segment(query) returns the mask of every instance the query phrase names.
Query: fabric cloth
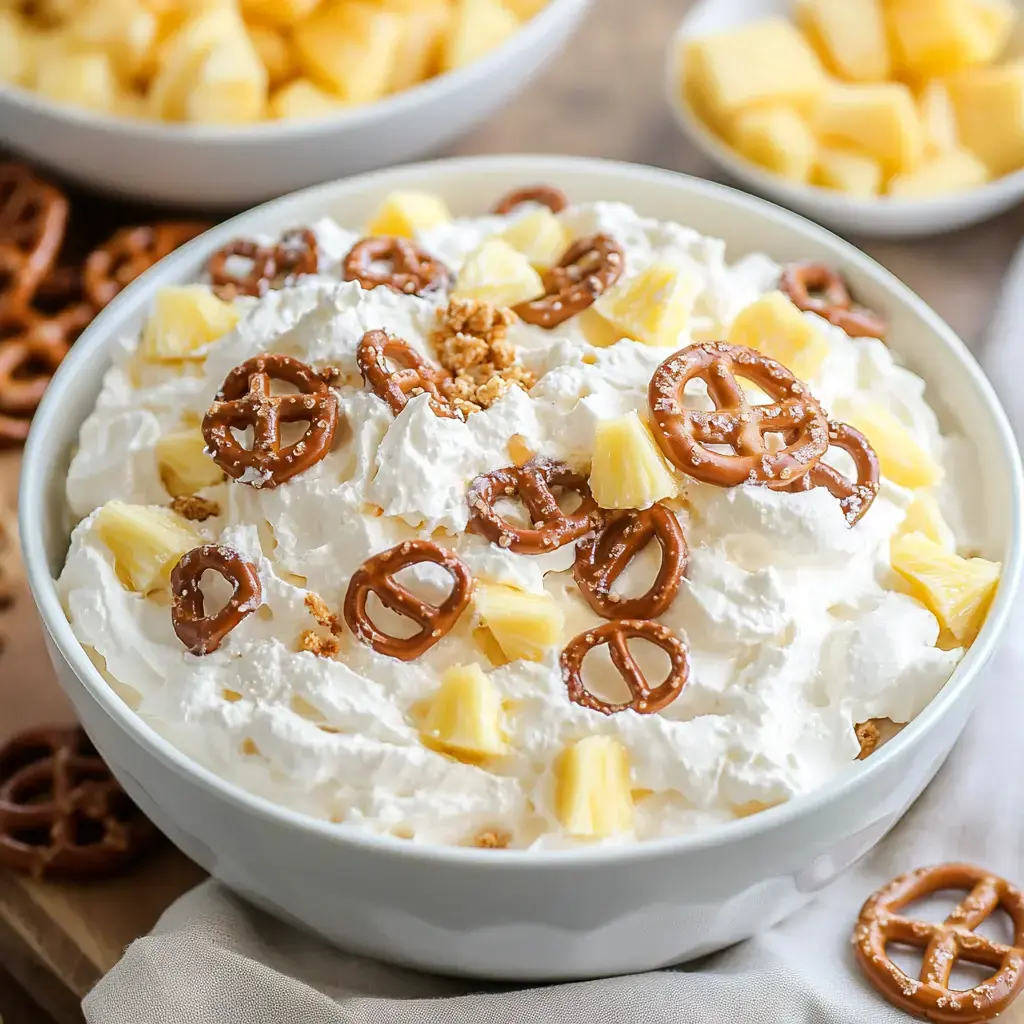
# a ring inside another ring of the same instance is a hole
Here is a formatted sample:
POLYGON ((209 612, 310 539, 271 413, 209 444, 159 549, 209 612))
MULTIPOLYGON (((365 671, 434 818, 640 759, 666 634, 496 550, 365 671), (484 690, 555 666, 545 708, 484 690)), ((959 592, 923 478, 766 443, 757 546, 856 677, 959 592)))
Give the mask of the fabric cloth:
MULTIPOLYGON (((954 859, 974 862, 1022 884, 1024 878, 1024 744, 1020 740, 1024 715, 1024 634, 1011 628, 1004 650, 993 660, 980 705, 940 775, 901 822, 875 850, 803 910, 766 933, 697 963, 652 973, 585 983, 513 988, 430 977, 345 954, 249 906, 212 880, 185 895, 165 913, 152 934, 131 944, 124 957, 84 1001, 85 1018, 92 1024, 478 1024, 548 1024, 553 1021, 586 1024, 740 1024, 768 1021, 779 1024, 903 1024, 910 1019, 878 998, 858 973, 850 947, 851 928, 864 898, 891 877, 915 867, 954 859)), ((1024 380, 1024 249, 1014 263, 985 355, 990 376, 997 384, 1024 380)), ((1020 437, 1024 437, 1024 402, 1007 391, 1004 395, 1020 437)), ((1024 1021, 1024 1012, 1014 1006, 1003 1019, 1024 1021)))

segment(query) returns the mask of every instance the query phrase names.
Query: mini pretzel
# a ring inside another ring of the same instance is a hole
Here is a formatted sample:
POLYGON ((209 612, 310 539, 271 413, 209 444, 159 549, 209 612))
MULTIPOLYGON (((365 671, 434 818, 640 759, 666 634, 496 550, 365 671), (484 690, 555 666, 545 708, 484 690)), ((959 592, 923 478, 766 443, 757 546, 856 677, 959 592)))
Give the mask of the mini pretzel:
POLYGON ((816 313, 843 330, 851 337, 873 337, 885 340, 886 324, 878 315, 863 307, 854 307, 850 294, 844 281, 836 271, 824 264, 815 263, 792 264, 784 270, 779 287, 799 309, 816 313))
POLYGON ((854 461, 857 479, 851 480, 823 461, 819 461, 806 473, 788 485, 777 489, 789 492, 798 492, 820 487, 826 487, 831 495, 839 500, 840 506, 849 526, 854 526, 870 507, 878 493, 880 472, 879 463, 876 453, 864 435, 848 424, 829 421, 828 428, 829 446, 839 448, 847 452, 854 461))
POLYGON ((749 483, 791 482, 809 471, 828 448, 828 424, 824 413, 805 385, 780 364, 751 349, 712 342, 688 346, 659 365, 649 384, 649 403, 655 436, 668 459, 679 469, 701 481, 725 487, 749 483), (715 409, 709 412, 690 409, 684 406, 684 389, 694 379, 704 380, 715 409), (751 405, 737 378, 750 380, 774 399, 774 404, 751 405), (765 438, 765 433, 785 434, 786 446, 777 451, 769 451, 765 438), (712 444, 732 447, 732 454, 714 450, 712 444))
POLYGON ((543 280, 545 294, 539 298, 515 305, 514 310, 525 322, 550 330, 588 307, 620 278, 625 266, 625 253, 614 239, 604 233, 578 239, 565 253, 559 263, 545 274, 543 280))
POLYGON ((987 1020, 1004 1010, 1024 988, 1024 894, 1010 883, 980 868, 960 863, 950 863, 908 872, 889 883, 865 901, 852 937, 857 961, 869 981, 890 1003, 910 1014, 946 1024, 965 1024, 987 1020), (913 901, 947 889, 969 889, 969 894, 940 924, 901 916, 898 912, 913 901), (974 930, 999 907, 1003 909, 1013 921, 1014 937, 1012 945, 999 944, 974 930), (908 976, 890 958, 885 947, 891 942, 925 949, 919 981, 908 976), (963 990, 949 988, 949 980, 957 959, 991 968, 995 972, 979 985, 963 990))
POLYGON ((496 215, 506 215, 512 212, 519 205, 529 202, 539 203, 545 206, 553 213, 557 214, 568 206, 568 200, 565 194, 558 188, 548 185, 536 185, 521 188, 510 192, 503 196, 493 207, 492 213, 496 215))
POLYGON ((310 229, 291 229, 283 235, 280 241, 272 245, 265 245, 249 239, 236 239, 216 252, 207 262, 207 270, 216 293, 225 299, 230 299, 240 294, 258 297, 300 275, 317 273, 319 265, 319 252, 316 236, 310 229), (228 269, 231 258, 247 259, 252 264, 242 276, 228 269))
POLYGON ((349 627, 358 639, 378 653, 404 661, 411 661, 423 654, 451 630, 470 601, 473 583, 469 568, 455 555, 431 541, 416 540, 404 542, 367 560, 353 575, 344 600, 344 616, 349 627), (409 566, 425 562, 437 564, 447 571, 453 580, 453 589, 438 607, 419 598, 392 577, 409 566), (414 621, 421 629, 409 638, 394 637, 376 626, 367 613, 367 599, 372 592, 385 607, 414 621))
POLYGON ((151 847, 159 834, 123 791, 80 727, 39 727, 11 737, 0 748, 0 864, 38 878, 95 879, 117 875, 151 847))
POLYGON ((689 665, 687 649, 671 630, 661 624, 645 620, 620 620, 603 624, 579 635, 569 642, 561 654, 561 670, 570 700, 582 706, 609 716, 630 709, 640 714, 653 714, 665 708, 678 697, 689 677, 689 665), (613 704, 591 693, 582 683, 582 668, 585 657, 593 649, 604 644, 609 644, 611 660, 629 689, 632 698, 626 703, 613 704), (670 656, 671 667, 662 684, 652 688, 628 648, 627 640, 639 637, 659 647, 670 656))
POLYGON ((91 252, 86 259, 83 273, 85 294, 98 310, 104 308, 130 283, 173 251, 205 231, 209 225, 196 222, 165 222, 149 226, 127 227, 118 230, 102 245, 91 252))
POLYGON ((470 513, 468 529, 511 551, 526 554, 540 554, 555 550, 589 533, 594 527, 598 506, 590 491, 586 478, 566 464, 538 456, 521 466, 512 466, 481 475, 471 482, 467 497, 470 513), (496 512, 496 503, 505 496, 518 498, 529 513, 531 527, 520 527, 496 512), (573 513, 565 513, 560 509, 553 491, 555 487, 576 491, 583 500, 573 513))
POLYGON ((181 557, 171 574, 172 605, 171 616, 175 634, 190 652, 197 656, 207 655, 218 649, 228 634, 262 604, 262 587, 256 566, 244 559, 240 553, 231 548, 209 544, 194 548, 181 557), (216 572, 233 585, 233 593, 224 607, 216 614, 206 615, 204 596, 200 585, 203 574, 209 570, 216 572))
POLYGON ((344 281, 358 281, 365 290, 385 286, 401 294, 420 295, 446 287, 449 280, 449 272, 441 262, 409 240, 389 237, 367 237, 356 243, 344 258, 342 265, 344 281), (380 270, 373 267, 376 262, 390 263, 390 270, 380 270))
POLYGON ((410 397, 423 393, 430 394, 430 405, 435 414, 444 418, 458 418, 458 413, 442 394, 439 386, 448 376, 441 368, 432 366, 404 340, 390 337, 382 330, 373 330, 364 333, 357 350, 357 361, 364 380, 377 396, 387 402, 393 414, 398 416, 408 403, 410 397), (389 371, 386 360, 399 364, 397 369, 389 371))
POLYGON ((585 600, 596 613, 607 619, 651 619, 660 616, 669 608, 678 592, 687 564, 688 552, 683 532, 675 515, 661 503, 644 510, 630 510, 606 517, 596 533, 578 542, 574 567, 574 577, 585 600), (644 595, 634 598, 622 598, 611 592, 614 583, 631 562, 653 540, 657 540, 662 552, 661 564, 655 581, 644 595))
POLYGON ((263 355, 249 360, 231 371, 204 419, 202 427, 205 440, 214 460, 229 476, 256 487, 274 488, 315 465, 328 455, 338 421, 338 404, 336 396, 312 368, 296 359, 283 355, 263 355), (308 422, 307 430, 299 440, 283 448, 281 442, 281 423, 308 422), (271 382, 276 379, 290 383, 299 389, 300 394, 271 396, 271 382), (251 450, 243 447, 231 431, 249 427, 254 430, 251 450))

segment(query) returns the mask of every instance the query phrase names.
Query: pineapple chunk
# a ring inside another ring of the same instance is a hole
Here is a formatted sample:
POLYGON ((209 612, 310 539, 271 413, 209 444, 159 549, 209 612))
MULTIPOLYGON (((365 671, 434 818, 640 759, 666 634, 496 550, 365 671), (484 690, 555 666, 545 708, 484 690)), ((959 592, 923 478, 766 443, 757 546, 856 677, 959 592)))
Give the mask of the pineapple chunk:
POLYGON ((991 177, 985 164, 965 150, 955 149, 937 156, 911 172, 897 175, 890 180, 888 187, 889 194, 900 197, 916 198, 963 191, 984 184, 991 177))
POLYGON ((562 754, 556 768, 556 813, 565 831, 574 836, 603 838, 630 830, 633 824, 634 808, 630 782, 631 772, 627 749, 613 737, 594 735, 576 742, 562 754))
POLYGON ((971 644, 979 632, 999 581, 1002 565, 980 558, 965 559, 947 550, 921 533, 910 533, 893 540, 891 554, 892 566, 909 583, 912 594, 935 615, 943 629, 947 630, 960 644, 971 644))
POLYGON ((26 82, 31 75, 32 63, 28 49, 27 30, 16 11, 0 10, 0 84, 9 83, 18 84, 26 82))
POLYGON ((103 113, 110 113, 116 108, 120 89, 113 65, 108 55, 101 52, 66 52, 57 59, 41 62, 36 74, 35 88, 41 95, 55 102, 73 105, 103 113))
POLYGON ((142 343, 142 352, 145 358, 158 361, 203 358, 202 349, 234 328, 240 318, 240 313, 232 304, 223 302, 202 285, 161 288, 157 293, 154 310, 144 329, 142 343))
POLYGON ((786 366, 796 376, 805 381, 811 380, 816 376, 829 352, 828 343, 812 322, 782 292, 774 291, 763 296, 743 309, 734 319, 727 336, 728 343, 756 350, 786 366))
POLYGON ((106 51, 111 58, 117 71, 123 79, 130 80, 151 65, 158 40, 158 19, 155 13, 138 6, 135 0, 93 0, 86 4, 70 25, 70 31, 76 42, 106 51))
POLYGON ((498 306, 511 306, 536 298, 544 293, 544 284, 525 256, 498 236, 487 239, 465 259, 452 294, 453 298, 472 299, 498 306))
POLYGON ((384 95, 392 78, 402 39, 403 23, 398 15, 368 3, 331 3, 294 28, 293 38, 300 61, 308 76, 349 103, 370 103, 384 95))
POLYGON ((446 0, 385 0, 385 9, 400 15, 403 20, 403 28, 399 51, 387 89, 388 92, 398 92, 411 87, 429 77, 437 70, 450 23, 452 10, 446 0))
POLYGON ((455 70, 473 62, 495 49, 518 30, 519 22, 515 15, 498 0, 455 0, 452 16, 452 22, 441 54, 441 69, 445 71, 455 70))
POLYGON ((589 484, 594 497, 600 507, 611 509, 644 509, 663 499, 678 494, 678 485, 653 437, 636 412, 633 411, 619 418, 600 421, 596 426, 593 458, 589 484))
POLYGON ((988 44, 982 61, 988 63, 997 60, 1001 55, 1010 39, 1019 16, 1017 8, 1010 0, 975 0, 974 5, 975 16, 981 24, 988 38, 988 44))
POLYGON ((505 6, 509 8, 522 23, 532 18, 548 5, 548 0, 504 0, 505 6))
MULTIPOLYGON (((623 339, 622 331, 603 317, 595 310, 594 306, 590 306, 577 315, 575 321, 578 325, 581 333, 588 344, 597 348, 610 347, 623 339)), ((594 356, 584 356, 583 362, 594 362, 594 356)))
POLYGON ((870 197, 878 195, 881 190, 883 178, 882 168, 877 160, 853 151, 835 147, 822 147, 819 151, 816 164, 811 177, 812 183, 821 187, 842 191, 855 196, 870 197))
POLYGON ((910 75, 921 78, 940 77, 989 62, 994 54, 994 39, 996 34, 971 0, 892 0, 888 12, 889 26, 901 69, 910 75))
POLYGON ((814 127, 825 144, 848 145, 878 160, 888 175, 915 168, 922 160, 924 148, 924 133, 917 107, 911 92, 905 84, 893 82, 880 84, 833 85, 824 92, 816 110, 814 127))
POLYGON ((268 88, 268 73, 247 36, 241 36, 216 44, 201 62, 186 102, 185 112, 186 120, 196 123, 223 124, 240 124, 251 123, 262 119, 266 108, 268 88))
POLYGON ((1024 61, 1015 61, 1004 65, 970 71, 952 77, 947 84, 957 117, 961 145, 986 163, 994 178, 1024 166, 1024 61))
POLYGON ((162 482, 172 498, 191 495, 204 488, 215 485, 223 480, 224 474, 214 461, 205 453, 205 440, 199 428, 165 435, 156 443, 155 452, 162 482))
POLYGON ((367 234, 377 236, 415 238, 418 231, 451 221, 452 216, 444 201, 437 196, 429 193, 416 191, 395 191, 388 195, 367 227, 367 234))
POLYGON ((730 138, 737 151, 751 161, 786 179, 799 183, 807 182, 813 168, 818 145, 807 121, 796 111, 787 107, 759 107, 741 112, 735 119, 731 131, 730 138))
POLYGON ((882 0, 799 0, 796 11, 797 21, 812 42, 828 68, 843 78, 855 81, 882 81, 890 77, 891 63, 882 0))
POLYGON ((248 17, 283 27, 289 26, 311 14, 319 5, 322 0, 241 0, 242 11, 248 17))
POLYGON ((568 231, 560 220, 546 207, 540 207, 534 211, 519 219, 504 231, 501 237, 514 248, 523 254, 534 268, 540 271, 546 270, 556 264, 569 246, 570 240, 568 231))
POLYGON ((477 663, 465 666, 453 666, 444 672, 439 689, 432 700, 423 723, 422 734, 425 741, 455 755, 473 759, 503 755, 507 749, 500 695, 493 683, 477 663))
POLYGON ((907 510, 905 518, 897 532, 897 537, 912 533, 920 533, 947 551, 953 551, 955 547, 955 537, 943 517, 937 501, 933 495, 925 490, 916 494, 914 500, 907 510))
POLYGON ((113 554, 118 575, 129 589, 144 594, 168 584, 171 571, 183 554, 202 543, 203 537, 188 521, 168 509, 109 501, 96 514, 94 525, 99 538, 113 554))
POLYGON ((493 584, 479 584, 475 590, 474 599, 476 610, 483 624, 490 631, 507 660, 542 661, 549 649, 559 643, 564 625, 563 614, 550 595, 529 593, 505 585, 493 584))
POLYGON ((868 405, 852 409, 844 419, 864 434, 878 455, 882 474, 900 486, 913 489, 934 487, 943 477, 942 469, 896 416, 886 408, 876 405, 868 405))
POLYGON ((269 86, 274 89, 292 79, 299 69, 288 37, 283 33, 261 24, 247 25, 248 34, 252 45, 267 73, 269 86))
POLYGON ((598 313, 618 328, 622 335, 650 346, 677 346, 688 325, 700 284, 694 277, 669 264, 657 263, 630 279, 617 284, 602 295, 593 306, 598 313))
POLYGON ((942 81, 930 81, 923 89, 918 98, 919 111, 924 130, 926 152, 933 155, 950 151, 958 147, 958 132, 955 113, 948 89, 942 81))
POLYGON ((310 80, 305 78, 299 78, 276 91, 271 98, 269 107, 270 117, 287 120, 308 120, 329 117, 345 109, 345 105, 335 96, 326 92, 310 80))

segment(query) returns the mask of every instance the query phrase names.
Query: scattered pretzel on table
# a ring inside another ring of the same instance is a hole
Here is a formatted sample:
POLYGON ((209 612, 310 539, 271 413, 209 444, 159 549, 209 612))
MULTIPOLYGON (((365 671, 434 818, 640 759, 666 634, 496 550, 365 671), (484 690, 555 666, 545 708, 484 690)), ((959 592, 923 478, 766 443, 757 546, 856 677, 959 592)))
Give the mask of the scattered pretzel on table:
POLYGON ((784 271, 780 283, 780 288, 799 309, 816 313, 843 330, 851 337, 872 337, 885 340, 886 322, 872 311, 863 307, 855 307, 847 286, 838 272, 822 263, 801 263, 789 265, 784 271))
POLYGON ((400 293, 421 296, 446 287, 450 279, 449 271, 440 261, 412 242, 404 238, 382 237, 367 237, 356 243, 342 260, 343 280, 358 281, 365 290, 383 286, 400 293), (387 268, 376 268, 374 264, 387 264, 387 268))
POLYGON ((315 234, 309 228, 296 228, 284 233, 278 243, 264 244, 248 239, 235 239, 212 255, 207 264, 207 271, 216 292, 223 299, 231 299, 238 295, 259 297, 301 275, 315 274, 319 267, 319 249, 315 234), (243 271, 235 272, 231 267, 231 260, 247 261, 249 266, 243 271))
POLYGON ((364 380, 377 396, 387 402, 393 414, 398 416, 415 394, 426 393, 430 395, 430 406, 434 413, 443 418, 462 418, 441 391, 443 384, 451 378, 442 368, 433 366, 404 340, 390 337, 382 330, 372 330, 364 333, 357 350, 357 362, 364 380), (397 364, 395 369, 388 369, 387 361, 397 364))
POLYGON ((538 203, 545 206, 553 213, 558 214, 568 206, 568 200, 564 192, 554 186, 546 185, 533 185, 524 187, 511 191, 499 199, 492 208, 492 213, 496 215, 506 215, 512 212, 519 205, 529 202, 538 203))

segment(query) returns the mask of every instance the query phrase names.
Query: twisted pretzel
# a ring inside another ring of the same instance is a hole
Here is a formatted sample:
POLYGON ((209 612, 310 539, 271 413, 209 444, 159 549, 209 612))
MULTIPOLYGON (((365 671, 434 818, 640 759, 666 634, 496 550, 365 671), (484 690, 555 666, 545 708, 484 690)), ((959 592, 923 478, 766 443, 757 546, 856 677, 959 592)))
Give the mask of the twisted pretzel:
POLYGON ((681 584, 688 560, 687 545, 677 517, 661 503, 644 510, 630 510, 607 516, 594 534, 577 542, 574 577, 585 600, 596 613, 607 619, 653 619, 663 614, 673 602, 681 584), (655 581, 643 596, 623 599, 612 593, 613 585, 629 564, 652 540, 657 540, 662 552, 661 564, 655 581))
POLYGON ((568 206, 568 200, 564 192, 554 186, 546 185, 534 185, 525 187, 511 191, 498 200, 492 209, 492 213, 496 215, 506 215, 510 213, 518 206, 527 202, 534 202, 544 205, 553 213, 557 214, 568 206))
POLYGON ((228 634, 262 604, 262 587, 256 567, 231 548, 209 544, 195 548, 183 555, 171 573, 172 606, 171 611, 172 624, 177 637, 193 655, 202 656, 217 650, 228 634), (211 615, 206 614, 204 596, 200 585, 203 574, 209 570, 216 572, 233 585, 233 593, 221 610, 211 615))
POLYGON ((857 961, 869 981, 889 1002, 906 1012, 932 1021, 964 1024, 986 1020, 1004 1010, 1024 987, 1024 893, 1004 880, 970 864, 949 863, 906 873, 886 885, 865 901, 852 937, 857 961), (970 894, 940 924, 900 916, 899 911, 913 901, 946 889, 968 889, 970 894), (950 989, 949 980, 957 959, 992 968, 995 972, 981 984, 966 990, 950 989), (1013 945, 1005 945, 976 933, 975 929, 1000 906, 1011 918, 1014 926, 1013 945), (919 981, 908 976, 889 957, 885 948, 889 942, 925 949, 919 981))
POLYGON ((561 671, 570 699, 577 704, 606 715, 632 710, 640 714, 653 714, 665 708, 678 697, 689 677, 688 649, 671 630, 661 624, 645 620, 619 620, 603 624, 581 634, 570 641, 561 654, 561 671), (627 703, 613 704, 591 693, 582 682, 582 668, 585 657, 593 649, 604 644, 609 644, 611 660, 629 689, 632 698, 627 703), (660 685, 651 687, 628 648, 627 641, 632 638, 641 638, 659 647, 669 656, 671 663, 669 673, 660 685))
POLYGON ((598 506, 590 491, 586 478, 566 464, 538 456, 521 466, 512 466, 478 476, 470 485, 467 496, 470 512, 468 529, 513 552, 528 554, 540 554, 555 550, 583 536, 594 528, 598 506), (520 527, 496 512, 496 503, 504 497, 519 498, 529 514, 531 527, 520 527), (562 512, 553 491, 555 487, 576 491, 583 501, 573 513, 562 512))
POLYGON ((545 273, 543 280, 545 294, 539 298, 518 304, 513 309, 524 321, 550 330, 588 307, 620 278, 625 266, 624 251, 614 239, 604 233, 579 239, 567 250, 558 264, 545 273))
POLYGON ((430 405, 435 414, 444 418, 460 418, 457 412, 444 396, 439 387, 449 376, 443 369, 432 366, 404 340, 390 337, 382 330, 372 330, 364 333, 357 350, 357 361, 364 380, 377 396, 387 402, 393 414, 398 416, 408 403, 410 397, 422 393, 430 394, 430 405), (390 370, 387 365, 387 359, 398 364, 398 369, 390 370))
POLYGON ((344 617, 354 636, 378 653, 404 661, 411 661, 423 654, 451 630, 470 601, 473 583, 469 568, 455 555, 431 541, 417 540, 404 542, 368 560, 353 574, 344 600, 344 617), (403 569, 424 562, 438 564, 453 578, 453 589, 438 607, 419 598, 392 577, 403 569), (394 637, 373 624, 367 612, 367 599, 372 592, 385 607, 414 621, 421 629, 409 638, 394 637))
POLYGON ((328 455, 338 421, 338 404, 336 396, 312 368, 296 359, 283 355, 263 355, 249 360, 232 370, 204 418, 202 431, 213 460, 230 476, 256 487, 274 488, 315 465, 328 455), (281 442, 281 424, 305 421, 310 425, 299 440, 283 448, 281 442), (288 382, 299 389, 300 394, 271 396, 271 382, 276 379, 288 382), (252 450, 244 448, 232 433, 232 428, 242 429, 253 428, 252 450))
POLYGON ((7 740, 0 749, 0 864, 35 876, 81 880, 113 876, 126 868, 152 845, 158 833, 127 796, 80 727, 42 727, 26 731, 7 740))
POLYGON ((301 275, 316 273, 319 267, 319 250, 315 234, 309 228, 297 228, 286 232, 276 244, 267 245, 248 239, 235 239, 212 255, 207 264, 207 271, 216 292, 221 298, 228 300, 238 295, 260 297, 273 288, 278 288, 301 275), (244 274, 237 274, 229 269, 229 262, 233 257, 250 261, 250 266, 244 274))
POLYGON ((842 278, 836 271, 824 264, 815 263, 792 264, 784 270, 779 287, 799 309, 816 313, 843 330, 851 337, 872 337, 884 340, 886 331, 885 321, 875 313, 863 307, 855 307, 846 285, 842 278))
POLYGON ((659 365, 650 382, 648 395, 654 434, 667 458, 679 469, 702 481, 726 488, 743 484, 790 483, 811 469, 828 448, 828 424, 824 413, 805 385, 780 364, 751 349, 711 342, 688 346, 659 365), (685 386, 693 379, 704 380, 715 409, 709 412, 687 409, 683 403, 685 386), (774 400, 774 404, 751 405, 736 377, 751 380, 774 400), (785 434, 786 446, 777 451, 769 451, 765 439, 767 433, 785 434), (716 452, 710 445, 728 445, 733 453, 716 452))
POLYGON ((441 262, 407 239, 387 237, 368 237, 357 242, 344 258, 342 265, 344 281, 359 281, 364 290, 384 286, 402 294, 421 295, 446 287, 450 276, 448 270, 441 262), (373 263, 390 263, 390 269, 375 269, 373 263))

